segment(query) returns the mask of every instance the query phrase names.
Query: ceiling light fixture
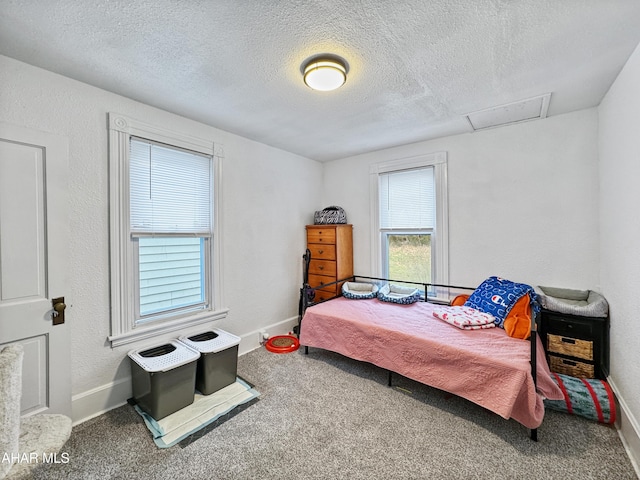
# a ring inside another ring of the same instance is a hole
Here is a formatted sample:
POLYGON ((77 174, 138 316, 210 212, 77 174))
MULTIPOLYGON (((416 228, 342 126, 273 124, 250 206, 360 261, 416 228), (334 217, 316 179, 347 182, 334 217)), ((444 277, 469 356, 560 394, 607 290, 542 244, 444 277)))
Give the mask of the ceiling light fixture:
POLYGON ((347 70, 345 62, 340 59, 333 57, 316 57, 307 62, 303 68, 304 81, 306 85, 315 90, 322 91, 329 91, 334 90, 340 87, 346 82, 347 75, 347 70))

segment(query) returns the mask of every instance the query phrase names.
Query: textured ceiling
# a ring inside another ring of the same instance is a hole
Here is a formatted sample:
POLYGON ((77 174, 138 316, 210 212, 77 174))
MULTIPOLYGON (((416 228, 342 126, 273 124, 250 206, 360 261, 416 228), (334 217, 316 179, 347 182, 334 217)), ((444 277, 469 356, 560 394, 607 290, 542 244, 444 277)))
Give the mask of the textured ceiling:
POLYGON ((472 130, 463 114, 551 92, 549 116, 597 105, 640 40, 640 0, 420 0, 392 1, 358 0, 299 0, 277 1, 249 0, 0 0, 0 53, 5 55, 254 140, 322 161, 472 130), (326 52, 342 56, 349 64, 348 82, 336 92, 314 92, 303 84, 300 68, 305 58, 326 52))

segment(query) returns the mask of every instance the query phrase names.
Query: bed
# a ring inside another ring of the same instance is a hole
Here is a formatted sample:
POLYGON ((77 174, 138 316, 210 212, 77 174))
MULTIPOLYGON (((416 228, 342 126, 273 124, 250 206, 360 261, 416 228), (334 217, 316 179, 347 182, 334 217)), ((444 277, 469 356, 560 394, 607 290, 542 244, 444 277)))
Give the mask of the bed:
MULTIPOLYGON (((536 334, 535 322, 531 322, 531 335, 529 341, 511 337, 501 327, 476 330, 462 330, 434 317, 432 312, 440 306, 424 300, 406 305, 382 302, 377 299, 352 300, 340 296, 314 305, 305 293, 299 329, 300 342, 308 353, 308 347, 316 347, 342 354, 350 358, 371 363, 389 371, 389 386, 392 380, 392 372, 462 397, 508 419, 512 418, 531 430, 531 438, 537 441, 537 428, 541 425, 544 415, 544 398, 555 400, 563 399, 562 393, 551 377, 541 342, 536 334)), ((352 277, 344 280, 368 279, 372 277, 352 277)))

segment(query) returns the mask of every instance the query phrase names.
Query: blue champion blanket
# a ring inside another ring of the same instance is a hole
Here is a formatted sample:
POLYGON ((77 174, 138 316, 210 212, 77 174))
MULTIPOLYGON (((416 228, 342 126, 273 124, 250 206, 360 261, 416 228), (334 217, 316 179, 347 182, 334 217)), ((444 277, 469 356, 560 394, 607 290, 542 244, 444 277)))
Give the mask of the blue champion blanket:
POLYGON ((496 276, 492 276, 485 280, 470 296, 467 300, 464 305, 492 315, 496 318, 495 325, 501 328, 504 328, 503 324, 510 311, 518 300, 525 294, 529 294, 531 299, 534 314, 538 313, 540 309, 537 299, 537 295, 532 287, 526 284, 516 283, 496 276))

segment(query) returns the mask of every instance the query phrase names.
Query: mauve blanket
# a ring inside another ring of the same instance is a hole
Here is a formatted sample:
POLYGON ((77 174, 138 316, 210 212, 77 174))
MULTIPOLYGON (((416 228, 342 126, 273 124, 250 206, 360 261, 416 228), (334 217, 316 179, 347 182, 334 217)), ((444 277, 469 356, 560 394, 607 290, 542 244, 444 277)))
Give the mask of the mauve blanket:
POLYGON ((302 345, 330 350, 354 359, 369 362, 420 382, 465 398, 507 419, 512 418, 529 428, 537 428, 542 422, 544 415, 543 398, 558 400, 563 398, 562 393, 551 377, 541 342, 537 339, 537 392, 530 372, 530 341, 509 337, 502 328, 478 330, 462 330, 432 316, 435 305, 423 302, 406 305, 385 303, 377 300, 353 300, 339 298, 307 308, 302 322, 300 341, 302 345))

